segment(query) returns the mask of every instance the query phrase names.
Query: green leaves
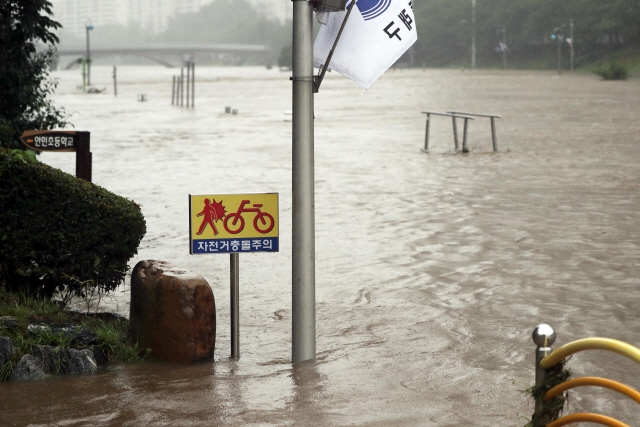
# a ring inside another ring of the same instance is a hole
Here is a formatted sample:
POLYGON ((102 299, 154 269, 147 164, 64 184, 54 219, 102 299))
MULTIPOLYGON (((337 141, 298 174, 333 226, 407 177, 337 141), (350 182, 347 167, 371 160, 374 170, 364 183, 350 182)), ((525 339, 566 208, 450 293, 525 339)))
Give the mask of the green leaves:
POLYGON ((135 203, 109 192, 102 188, 39 162, 34 162, 33 152, 0 149, 0 213, 0 239, 12 243, 0 245, 0 283, 5 282, 10 289, 51 296, 58 292, 69 294, 88 294, 94 289, 107 292, 116 288, 124 279, 128 261, 137 251, 138 246, 146 231, 145 221, 139 208, 135 203))
POLYGON ((13 154, 15 160, 19 161, 25 164, 32 162, 37 162, 37 160, 36 156, 34 152, 29 150, 27 151, 20 150, 16 149, 13 149, 9 151, 13 154))
POLYGON ((53 45, 57 43, 58 39, 53 32, 62 26, 47 15, 52 15, 51 2, 44 0, 16 1, 0 0, 0 75, 0 138, 0 145, 10 148, 25 150, 19 138, 24 130, 46 130, 67 125, 65 110, 56 108, 48 98, 53 92, 57 83, 48 78, 49 72, 49 64, 55 52, 53 45), (45 51, 36 52, 36 44, 45 45, 45 51))

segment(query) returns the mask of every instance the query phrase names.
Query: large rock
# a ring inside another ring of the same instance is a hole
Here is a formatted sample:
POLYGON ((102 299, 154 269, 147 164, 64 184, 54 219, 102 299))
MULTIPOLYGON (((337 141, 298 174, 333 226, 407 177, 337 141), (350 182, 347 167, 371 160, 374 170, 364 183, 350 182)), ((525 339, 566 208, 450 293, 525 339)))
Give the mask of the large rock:
POLYGON ((54 323, 48 324, 44 323, 42 324, 29 324, 27 328, 30 335, 37 335, 46 334, 58 336, 69 341, 69 345, 83 347, 98 344, 99 338, 96 333, 80 325, 68 323, 54 323))
POLYGON ((81 350, 40 345, 32 345, 32 355, 40 361, 45 366, 45 373, 57 374, 95 374, 97 371, 97 365, 92 349, 86 349, 81 350))
POLYGON ((0 337, 0 369, 2 366, 16 355, 16 349, 11 340, 7 337, 0 337))
POLYGON ((43 363, 36 357, 30 354, 26 354, 18 362, 12 372, 12 380, 18 380, 41 379, 47 375, 47 370, 43 363))
POLYGON ((14 329, 18 327, 18 321, 17 317, 11 316, 0 316, 0 327, 2 327, 8 329, 14 329))
POLYGON ((191 363, 214 358, 216 324, 214 295, 208 283, 199 275, 177 267, 167 262, 150 260, 138 262, 132 273, 131 286, 130 325, 133 341, 143 348, 151 348, 151 357, 178 363, 191 363))

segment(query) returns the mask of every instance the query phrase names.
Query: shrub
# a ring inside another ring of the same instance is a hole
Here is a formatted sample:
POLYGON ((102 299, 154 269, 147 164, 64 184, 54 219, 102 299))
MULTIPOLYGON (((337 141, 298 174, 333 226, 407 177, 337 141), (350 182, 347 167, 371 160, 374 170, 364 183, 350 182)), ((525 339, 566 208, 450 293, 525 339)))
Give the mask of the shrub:
POLYGON ((129 267, 126 262, 136 253, 140 242, 146 231, 146 224, 137 204, 95 185, 6 149, 0 149, 0 284, 4 283, 7 288, 50 297, 59 292, 83 296, 89 290, 112 291, 122 282, 129 267))
POLYGON ((622 65, 618 64, 614 62, 600 68, 594 71, 594 73, 600 76, 605 80, 626 80, 628 76, 628 72, 627 68, 622 65))

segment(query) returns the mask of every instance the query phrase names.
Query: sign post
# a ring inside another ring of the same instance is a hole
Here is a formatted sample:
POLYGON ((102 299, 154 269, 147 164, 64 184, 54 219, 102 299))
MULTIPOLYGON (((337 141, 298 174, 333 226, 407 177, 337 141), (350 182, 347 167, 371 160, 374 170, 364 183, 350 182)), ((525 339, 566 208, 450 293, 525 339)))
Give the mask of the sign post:
POLYGON ((231 322, 231 357, 236 359, 240 357, 239 326, 239 253, 232 253, 230 256, 230 298, 231 308, 230 312, 231 322))
POLYGON ((90 132, 84 131, 24 131, 21 137, 22 143, 32 150, 51 152, 76 152, 76 176, 86 181, 91 182, 92 176, 92 154, 90 150, 90 132))
POLYGON ((279 252, 278 193, 266 193, 264 194, 224 195, 189 195, 190 254, 230 253, 231 358, 240 358, 239 321, 239 254, 254 252, 279 252))

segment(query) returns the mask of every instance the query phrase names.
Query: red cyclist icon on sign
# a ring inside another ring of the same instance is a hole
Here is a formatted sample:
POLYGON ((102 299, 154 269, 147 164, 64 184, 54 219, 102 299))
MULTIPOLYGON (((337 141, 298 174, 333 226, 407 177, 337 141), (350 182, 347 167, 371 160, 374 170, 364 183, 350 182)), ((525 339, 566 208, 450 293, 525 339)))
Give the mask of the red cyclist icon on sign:
POLYGON ((263 234, 269 233, 273 228, 275 224, 273 216, 260 210, 263 204, 252 204, 253 208, 244 208, 245 205, 251 202, 248 200, 243 200, 240 205, 236 213, 231 213, 226 215, 223 223, 225 230, 231 234, 238 234, 244 229, 245 223, 242 213, 249 212, 255 212, 256 215, 253 221, 253 225, 256 231, 263 234), (233 219, 230 225, 228 224, 230 219, 233 219), (260 229, 260 222, 262 227, 260 229))
POLYGON ((197 235, 201 235, 204 231, 208 223, 213 230, 215 236, 219 233, 214 223, 221 219, 225 216, 226 209, 222 204, 222 202, 216 202, 214 198, 212 203, 208 198, 204 200, 205 204, 205 208, 200 213, 195 216, 199 217, 204 215, 203 221, 198 230, 197 235))

